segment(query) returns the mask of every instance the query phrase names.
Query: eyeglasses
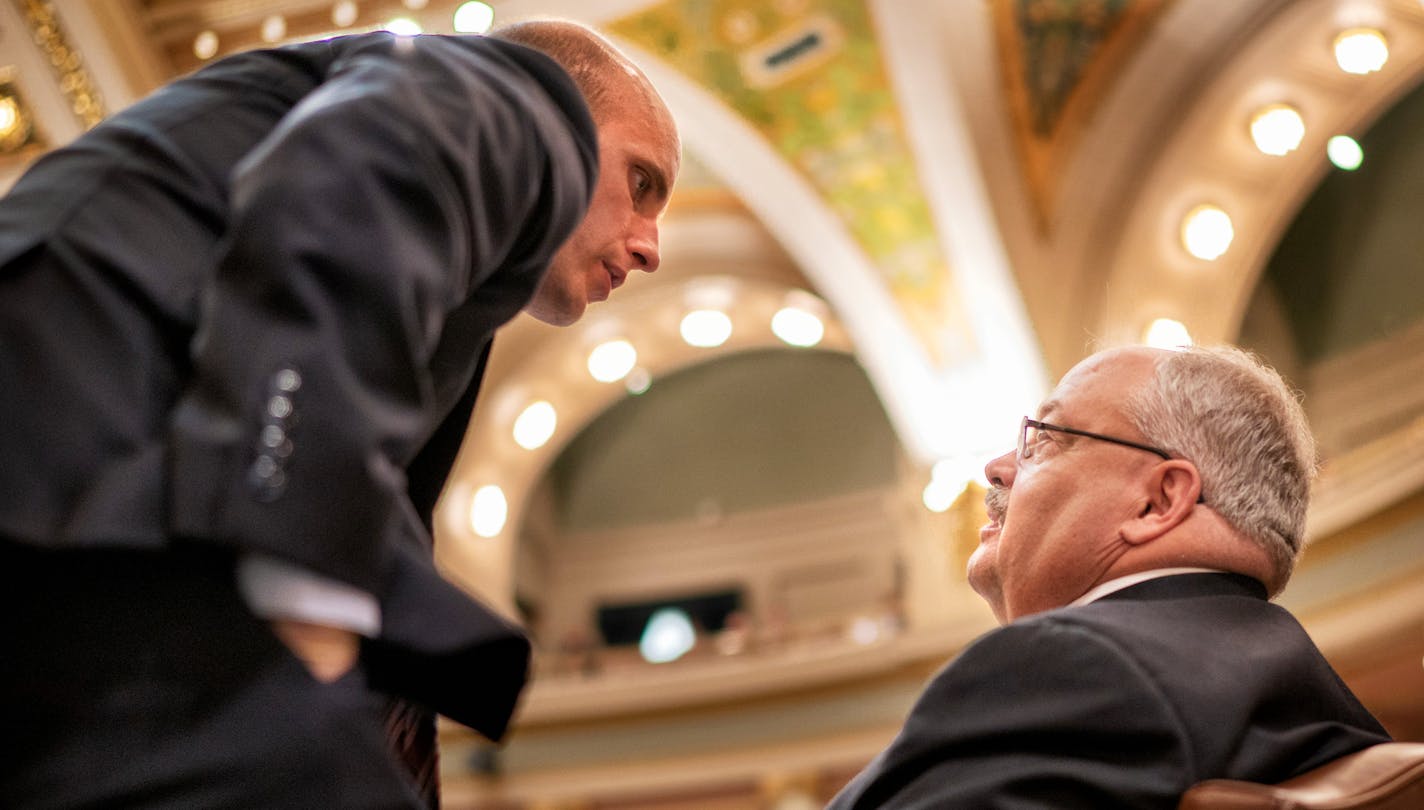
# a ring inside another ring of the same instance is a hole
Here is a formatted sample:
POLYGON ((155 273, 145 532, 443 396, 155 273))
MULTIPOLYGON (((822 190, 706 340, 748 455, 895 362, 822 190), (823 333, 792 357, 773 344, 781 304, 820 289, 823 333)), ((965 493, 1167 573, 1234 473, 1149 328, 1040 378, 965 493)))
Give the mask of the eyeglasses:
POLYGON ((1038 442, 1037 432, 1042 431, 1052 431, 1091 438, 1153 453, 1165 460, 1171 460, 1171 455, 1164 450, 1148 445, 1128 440, 1072 428, 1047 423, 1025 417, 1022 421, 1017 450, 1019 460, 1026 460, 1032 457, 1038 442))

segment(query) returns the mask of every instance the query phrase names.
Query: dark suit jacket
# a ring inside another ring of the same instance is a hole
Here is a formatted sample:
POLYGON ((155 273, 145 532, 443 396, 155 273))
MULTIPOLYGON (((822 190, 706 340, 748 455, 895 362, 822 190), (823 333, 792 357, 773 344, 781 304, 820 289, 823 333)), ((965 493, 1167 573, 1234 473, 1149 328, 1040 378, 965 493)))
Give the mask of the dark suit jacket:
POLYGON ((1197 781, 1217 777, 1276 782, 1389 737, 1343 684, 1292 616, 1266 600, 1264 589, 1253 580, 1233 575, 1176 575, 1140 583, 1085 606, 1060 609, 1014 622, 977 640, 935 677, 915 706, 898 738, 836 797, 831 808, 1174 808, 1183 792, 1197 781))
POLYGON ((116 546, 158 549, 180 541, 273 555, 377 594, 386 626, 367 652, 374 680, 496 737, 502 733, 527 668, 528 644, 519 633, 436 576, 429 554, 428 514, 463 434, 491 334, 526 304, 553 253, 577 224, 587 205, 597 170, 596 133, 582 98, 566 74, 543 54, 482 37, 395 37, 382 33, 237 55, 170 85, 39 161, 0 204, 0 391, 6 399, 0 432, 0 538, 47 547, 116 546))

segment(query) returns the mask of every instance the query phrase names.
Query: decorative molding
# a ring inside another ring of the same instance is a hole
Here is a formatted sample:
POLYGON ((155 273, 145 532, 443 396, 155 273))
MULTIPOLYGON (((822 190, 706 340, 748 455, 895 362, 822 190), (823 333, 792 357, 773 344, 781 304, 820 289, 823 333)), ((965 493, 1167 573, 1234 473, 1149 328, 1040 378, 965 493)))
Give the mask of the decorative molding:
POLYGON ((72 112, 86 129, 92 127, 104 118, 106 114, 104 102, 78 50, 72 47, 55 11, 53 4, 44 0, 15 0, 29 27, 33 40, 41 50, 55 72, 59 82, 59 86, 69 103, 72 112))
POLYGON ((1424 320, 1388 336, 1313 364, 1307 371, 1305 382, 1307 393, 1305 405, 1324 457, 1345 453, 1409 422, 1415 416, 1424 412, 1424 320))
POLYGON ((1307 372, 1307 411, 1325 459, 1314 489, 1307 527, 1307 542, 1333 534, 1424 490, 1424 357, 1424 324, 1417 324, 1395 334, 1311 366, 1307 372))

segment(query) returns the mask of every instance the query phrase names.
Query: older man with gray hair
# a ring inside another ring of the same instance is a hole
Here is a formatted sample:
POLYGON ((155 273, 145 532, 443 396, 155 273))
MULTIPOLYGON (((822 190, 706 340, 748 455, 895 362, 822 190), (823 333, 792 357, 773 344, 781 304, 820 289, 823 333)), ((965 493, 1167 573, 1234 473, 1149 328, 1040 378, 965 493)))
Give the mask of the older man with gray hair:
POLYGON ((1214 777, 1279 782, 1343 755, 1390 738, 1345 686, 1292 616, 1267 600, 1284 589, 1300 552, 1316 451, 1301 407, 1279 374, 1233 348, 1192 348, 1179 352, 1133 347, 1096 353, 1068 372, 1034 417, 1022 420, 1017 447, 987 464, 989 519, 968 567, 968 580, 1005 626, 977 640, 933 678, 896 739, 830 805, 837 810, 874 807, 1171 808, 1194 783, 1214 777))

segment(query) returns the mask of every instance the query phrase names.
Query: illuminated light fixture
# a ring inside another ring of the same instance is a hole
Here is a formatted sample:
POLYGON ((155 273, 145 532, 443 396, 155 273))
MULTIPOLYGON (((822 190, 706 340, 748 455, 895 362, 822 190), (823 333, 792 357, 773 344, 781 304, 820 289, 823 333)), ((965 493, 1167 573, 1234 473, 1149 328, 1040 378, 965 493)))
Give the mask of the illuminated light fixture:
POLYGON ((1286 104, 1277 103, 1261 108, 1253 117, 1250 124, 1250 134, 1257 148, 1264 154, 1275 156, 1283 156, 1298 148, 1305 135, 1305 125, 1303 119, 1297 110, 1286 104))
POLYGON ((384 30, 399 36, 414 36, 422 33, 422 28, 417 22, 409 18, 399 17, 389 21, 383 26, 384 30))
POLYGON ((680 332, 684 340, 691 346, 707 348, 720 346, 730 337, 733 328, 731 320, 722 310, 699 309, 688 312, 681 321, 680 332))
POLYGON ((427 6, 429 0, 402 0, 403 5, 408 9, 415 11, 423 9, 427 6))
POLYGON ((648 622, 640 639, 639 650, 643 658, 650 663, 658 664, 675 661, 694 648, 696 641, 696 635, 689 616, 685 611, 675 608, 663 608, 654 612, 648 622))
POLYGON ((557 424, 557 412, 550 402, 539 400, 526 407, 516 419, 513 428, 513 436, 517 444, 527 450, 535 450, 544 445, 554 434, 557 424))
POLYGON ((1199 205, 1188 213, 1182 222, 1181 233, 1182 244, 1190 254, 1202 260, 1211 261, 1217 259, 1227 251, 1234 237, 1234 229, 1230 218, 1225 211, 1214 205, 1199 205))
POLYGON ((260 27, 260 38, 267 43, 275 43, 283 39, 287 32, 287 24, 285 18, 280 15, 270 15, 263 20, 260 27))
POLYGON ((970 481, 976 477, 974 461, 966 456, 939 460, 932 469, 930 481, 922 492, 922 500, 926 508, 933 512, 940 513, 947 511, 954 502, 966 489, 970 481))
POLYGON ((646 392, 650 388, 652 381, 652 376, 645 368, 636 368, 630 372, 625 381, 625 387, 630 395, 640 395, 646 392))
POLYGON ((471 0, 462 4, 456 9, 453 19, 453 27, 456 32, 482 34, 488 31, 493 24, 495 13, 493 8, 488 3, 471 0))
POLYGON ((344 28, 353 24, 356 20, 358 16, 358 7, 354 0, 341 0, 334 5, 332 13, 332 22, 339 27, 344 28))
POLYGON ((496 485, 487 485, 480 488, 474 493, 470 510, 470 525, 476 535, 487 538, 493 538, 501 532, 507 519, 508 505, 502 489, 496 485))
POLYGON ((193 45, 193 51, 196 57, 201 60, 211 59, 218 51, 220 43, 218 36, 214 31, 204 30, 195 37, 193 45))
POLYGON ((1361 167, 1364 155, 1362 148, 1356 140, 1347 135, 1338 135, 1330 138, 1327 143, 1327 156, 1334 165, 1342 170, 1353 171, 1361 167))
POLYGON ((824 336, 824 324, 817 315, 800 307, 788 306, 777 311, 771 320, 771 327, 774 334, 787 344, 799 347, 811 347, 817 345, 824 336))
POLYGON ((870 645, 879 640, 881 633, 881 624, 873 618, 863 616, 854 620, 849 629, 848 634, 855 643, 864 646, 870 645))
POLYGON ((1149 346, 1162 349, 1178 349, 1193 345, 1193 340, 1185 325, 1177 320, 1165 318, 1159 318, 1153 320, 1144 332, 1144 343, 1149 346))
POLYGON ((587 367, 590 374, 596 381, 608 383, 615 382, 627 376, 637 363, 637 351, 628 340, 618 339, 599 344, 590 353, 587 362, 587 367))
POLYGON ((1350 74, 1365 75, 1380 70, 1387 61, 1389 53, 1384 35, 1378 30, 1367 28, 1352 28, 1339 33, 1334 40, 1334 51, 1337 63, 1342 70, 1350 74))
POLYGON ((0 95, 0 141, 14 134, 19 126, 21 118, 18 102, 12 96, 0 95))

